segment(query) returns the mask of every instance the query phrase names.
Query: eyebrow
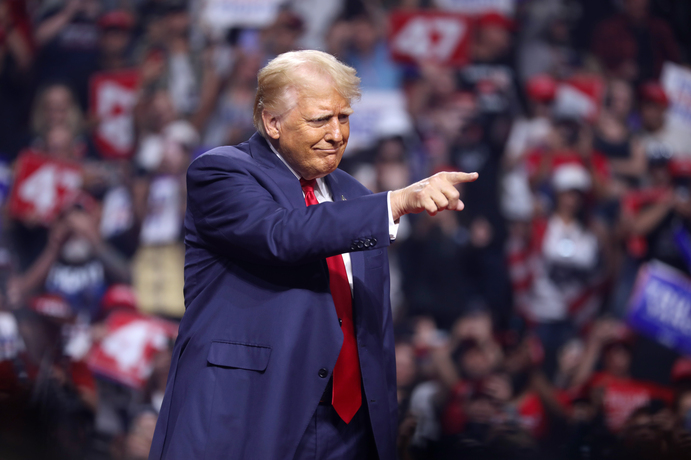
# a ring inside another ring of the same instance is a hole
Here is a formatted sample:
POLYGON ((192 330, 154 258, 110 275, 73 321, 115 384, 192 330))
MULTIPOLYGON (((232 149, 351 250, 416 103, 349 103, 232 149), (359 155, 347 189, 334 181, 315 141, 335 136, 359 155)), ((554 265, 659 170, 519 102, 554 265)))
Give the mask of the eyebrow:
MULTIPOLYGON (((310 118, 309 121, 326 121, 334 116, 334 113, 330 112, 322 115, 320 115, 310 118)), ((350 116, 354 112, 352 108, 344 108, 338 113, 339 117, 341 115, 350 116)))

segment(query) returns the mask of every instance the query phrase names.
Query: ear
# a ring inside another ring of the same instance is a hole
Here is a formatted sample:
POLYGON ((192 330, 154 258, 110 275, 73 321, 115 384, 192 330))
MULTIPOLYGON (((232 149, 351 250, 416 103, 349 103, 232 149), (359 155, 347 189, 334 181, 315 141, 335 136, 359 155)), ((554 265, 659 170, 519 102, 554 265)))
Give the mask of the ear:
POLYGON ((266 110, 262 110, 262 119, 266 133, 271 139, 278 140, 280 137, 280 122, 279 117, 273 114, 266 110))

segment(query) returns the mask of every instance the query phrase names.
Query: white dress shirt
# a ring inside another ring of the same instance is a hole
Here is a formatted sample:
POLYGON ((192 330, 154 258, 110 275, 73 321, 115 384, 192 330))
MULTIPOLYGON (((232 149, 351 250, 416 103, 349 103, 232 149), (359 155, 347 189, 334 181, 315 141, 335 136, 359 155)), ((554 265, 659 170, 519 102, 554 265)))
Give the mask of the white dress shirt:
MULTIPOLYGON (((333 202, 333 195, 323 178, 317 178, 314 190, 315 197, 319 203, 326 202, 333 202)), ((395 240, 398 231, 399 223, 394 222, 390 202, 390 191, 387 194, 387 205, 389 225, 389 236, 391 241, 395 240)), ((353 284, 352 265, 350 255, 349 253, 343 253, 342 256, 346 271, 351 292, 351 296, 353 293, 353 284)), ((295 176, 299 180, 302 178, 298 175, 275 148, 269 143, 270 148, 295 176)))

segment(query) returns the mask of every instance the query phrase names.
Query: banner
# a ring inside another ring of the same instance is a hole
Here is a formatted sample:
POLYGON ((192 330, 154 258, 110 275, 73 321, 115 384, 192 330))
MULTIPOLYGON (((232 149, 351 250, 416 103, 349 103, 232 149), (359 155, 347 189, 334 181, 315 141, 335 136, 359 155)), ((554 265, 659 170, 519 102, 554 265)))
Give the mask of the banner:
POLYGON ((27 222, 36 222, 46 225, 50 224, 58 215, 64 207, 73 202, 82 184, 82 171, 78 165, 70 162, 54 159, 34 151, 24 151, 18 158, 15 165, 15 178, 10 197, 10 214, 16 219, 27 222))
POLYGON ((691 280, 688 276, 669 266, 658 261, 653 261, 641 267, 629 304, 628 323, 635 330, 656 340, 666 346, 686 354, 691 353, 691 280))
POLYGON ((202 25, 216 31, 223 30, 234 27, 255 28, 262 28, 271 25, 275 20, 279 10, 279 7, 283 0, 206 0, 203 4, 201 11, 200 17, 202 25))
POLYGON ((681 154, 687 158, 691 155, 691 70, 676 64, 670 62, 666 62, 663 67, 660 79, 666 95, 670 102, 670 106, 667 112, 666 122, 668 125, 665 130, 672 135, 671 142, 676 154, 681 154))
POLYGON ((87 364, 94 373, 139 390, 144 387, 153 369, 153 361, 157 353, 167 348, 170 341, 177 336, 177 325, 171 322, 129 311, 115 311, 106 320, 107 333, 103 340, 93 347, 87 358, 87 364))
POLYGON ((390 29, 389 40, 392 57, 397 61, 405 63, 431 62, 453 66, 462 66, 468 61, 469 47, 471 35, 471 20, 462 14, 434 11, 410 11, 393 11, 390 17, 390 29))
POLYGON ((479 15, 492 12, 496 12, 509 17, 514 15, 516 0, 436 0, 435 3, 440 9, 457 12, 469 15, 479 15))
POLYGON ((90 78, 90 113, 98 120, 94 132, 94 142, 101 156, 110 159, 129 158, 134 154, 135 138, 133 110, 137 100, 137 93, 139 78, 138 72, 134 70, 107 72, 97 73, 90 78))

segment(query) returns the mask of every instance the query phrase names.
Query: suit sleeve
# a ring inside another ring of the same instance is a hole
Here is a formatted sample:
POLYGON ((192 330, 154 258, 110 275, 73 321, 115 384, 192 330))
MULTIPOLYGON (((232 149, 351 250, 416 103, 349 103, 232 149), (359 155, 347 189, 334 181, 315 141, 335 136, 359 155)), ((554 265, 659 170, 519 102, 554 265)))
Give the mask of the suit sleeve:
POLYGON ((188 206, 198 236, 215 251, 229 257, 240 258, 251 262, 275 265, 298 265, 342 253, 386 247, 390 244, 388 225, 387 194, 381 193, 363 196, 352 200, 326 203, 298 209, 288 209, 280 205, 263 184, 272 179, 251 172, 251 168, 244 162, 220 155, 204 155, 193 162, 187 172, 188 206))

